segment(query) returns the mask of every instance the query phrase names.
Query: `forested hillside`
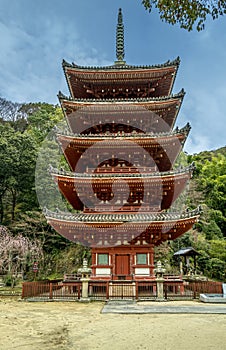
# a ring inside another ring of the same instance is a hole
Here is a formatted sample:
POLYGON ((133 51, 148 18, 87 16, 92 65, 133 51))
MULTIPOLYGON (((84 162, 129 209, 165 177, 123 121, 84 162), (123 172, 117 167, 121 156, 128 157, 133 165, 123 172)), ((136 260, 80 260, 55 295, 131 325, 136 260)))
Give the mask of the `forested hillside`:
MULTIPOLYGON (((24 274, 30 279, 35 278, 32 269, 34 261, 39 261, 38 278, 60 277, 65 273, 73 273, 81 265, 83 257, 89 257, 89 249, 69 242, 57 234, 47 223, 42 213, 37 200, 35 188, 35 172, 37 156, 42 142, 51 129, 63 118, 62 112, 59 106, 55 106, 44 103, 20 104, 10 102, 0 97, 0 241, 0 262, 2 273, 10 272, 8 267, 18 259, 16 253, 17 245, 13 242, 10 249, 5 244, 3 249, 3 242, 8 234, 8 240, 19 237, 24 237, 31 242, 36 242, 39 251, 38 255, 34 253, 29 255, 25 248, 21 250, 22 257, 20 257, 22 263, 18 264, 19 268, 23 265, 24 274), (10 253, 11 259, 10 264, 8 248, 13 254, 10 253)), ((193 246, 200 254, 198 258, 198 271, 211 278, 224 280, 226 267, 226 147, 217 150, 204 152, 194 155, 184 156, 188 163, 195 162, 196 168, 194 175, 190 183, 189 190, 186 195, 186 204, 188 208, 194 208, 201 204, 203 209, 203 213, 199 221, 193 229, 182 237, 157 249, 156 256, 167 262, 169 271, 176 271, 177 265, 173 257, 173 253, 182 247, 193 246)))

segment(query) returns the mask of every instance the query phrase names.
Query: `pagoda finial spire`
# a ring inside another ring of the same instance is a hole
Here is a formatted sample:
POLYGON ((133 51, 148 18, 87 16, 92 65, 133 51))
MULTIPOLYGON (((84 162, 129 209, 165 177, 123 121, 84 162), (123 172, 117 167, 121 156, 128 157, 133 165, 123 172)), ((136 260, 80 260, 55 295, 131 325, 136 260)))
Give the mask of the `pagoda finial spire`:
POLYGON ((119 64, 121 65, 127 63, 123 60, 124 58, 124 29, 122 11, 120 7, 119 9, 118 16, 118 20, 116 32, 116 55, 117 61, 115 61, 115 64, 119 64))

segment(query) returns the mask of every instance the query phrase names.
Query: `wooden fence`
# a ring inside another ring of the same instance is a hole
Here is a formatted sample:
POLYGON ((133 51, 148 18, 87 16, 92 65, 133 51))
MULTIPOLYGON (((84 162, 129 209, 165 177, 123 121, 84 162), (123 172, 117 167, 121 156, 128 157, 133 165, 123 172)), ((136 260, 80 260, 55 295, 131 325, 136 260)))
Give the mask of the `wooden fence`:
POLYGON ((22 297, 27 299, 32 298, 36 298, 51 300, 62 300, 60 299, 67 300, 65 299, 71 300, 75 300, 80 299, 81 294, 82 284, 80 281, 77 282, 27 282, 23 283, 22 293, 22 297))
POLYGON ((211 294, 222 294, 222 284, 221 282, 209 281, 192 281, 194 282, 188 281, 184 281, 183 285, 176 283, 178 282, 172 281, 165 281, 164 284, 164 295, 165 299, 169 300, 188 299, 194 299, 199 298, 200 294, 204 293, 211 294))
MULTIPOLYGON (((157 284, 155 280, 151 281, 89 281, 88 288, 88 297, 92 300, 125 299, 144 300, 155 300, 157 297, 157 284)), ((41 282, 27 282, 23 283, 22 294, 22 298, 26 299, 33 298, 43 300, 79 300, 82 295, 82 281, 64 282, 63 281, 59 282, 39 281, 41 282)), ((222 294, 222 283, 220 282, 206 281, 200 282, 186 282, 166 280, 164 282, 164 298, 169 300, 188 299, 194 299, 199 297, 200 293, 222 294)))
POLYGON ((199 297, 199 295, 203 293, 212 294, 222 294, 223 292, 222 286, 222 282, 212 281, 196 281, 192 282, 185 282, 185 289, 188 290, 192 291, 194 293, 194 297, 199 297))

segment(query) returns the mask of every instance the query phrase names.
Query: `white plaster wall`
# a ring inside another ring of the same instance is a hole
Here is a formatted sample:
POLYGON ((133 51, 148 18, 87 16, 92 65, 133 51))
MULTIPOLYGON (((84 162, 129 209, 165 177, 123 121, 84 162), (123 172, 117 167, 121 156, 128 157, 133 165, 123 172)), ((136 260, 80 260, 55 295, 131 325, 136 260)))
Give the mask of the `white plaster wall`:
POLYGON ((135 268, 135 275, 150 275, 150 273, 149 268, 135 268))
POLYGON ((111 269, 109 268, 96 268, 96 275, 110 275, 111 273, 111 269))

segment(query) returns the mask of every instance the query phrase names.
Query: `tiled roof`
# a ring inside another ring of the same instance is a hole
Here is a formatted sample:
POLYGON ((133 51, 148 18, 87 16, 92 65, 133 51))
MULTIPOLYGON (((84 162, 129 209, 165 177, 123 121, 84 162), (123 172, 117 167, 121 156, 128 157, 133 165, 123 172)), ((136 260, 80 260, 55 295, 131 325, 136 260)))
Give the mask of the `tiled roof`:
POLYGON ((135 213, 137 214, 132 213, 128 214, 110 213, 107 214, 103 213, 91 214, 77 213, 79 214, 66 213, 58 210, 54 212, 44 208, 44 215, 48 218, 54 218, 59 220, 75 222, 104 223, 102 222, 108 223, 119 222, 123 223, 124 222, 158 222, 176 221, 184 219, 187 219, 201 215, 201 206, 193 210, 182 213, 167 213, 163 212, 159 213, 135 213))
POLYGON ((124 64, 120 65, 118 64, 107 66, 82 66, 78 65, 73 62, 71 64, 64 60, 63 59, 62 64, 63 68, 73 68, 81 70, 129 70, 146 69, 150 69, 165 68, 173 66, 177 66, 178 67, 180 63, 180 59, 178 56, 177 58, 171 61, 169 60, 162 64, 150 65, 139 65, 139 66, 124 64))

